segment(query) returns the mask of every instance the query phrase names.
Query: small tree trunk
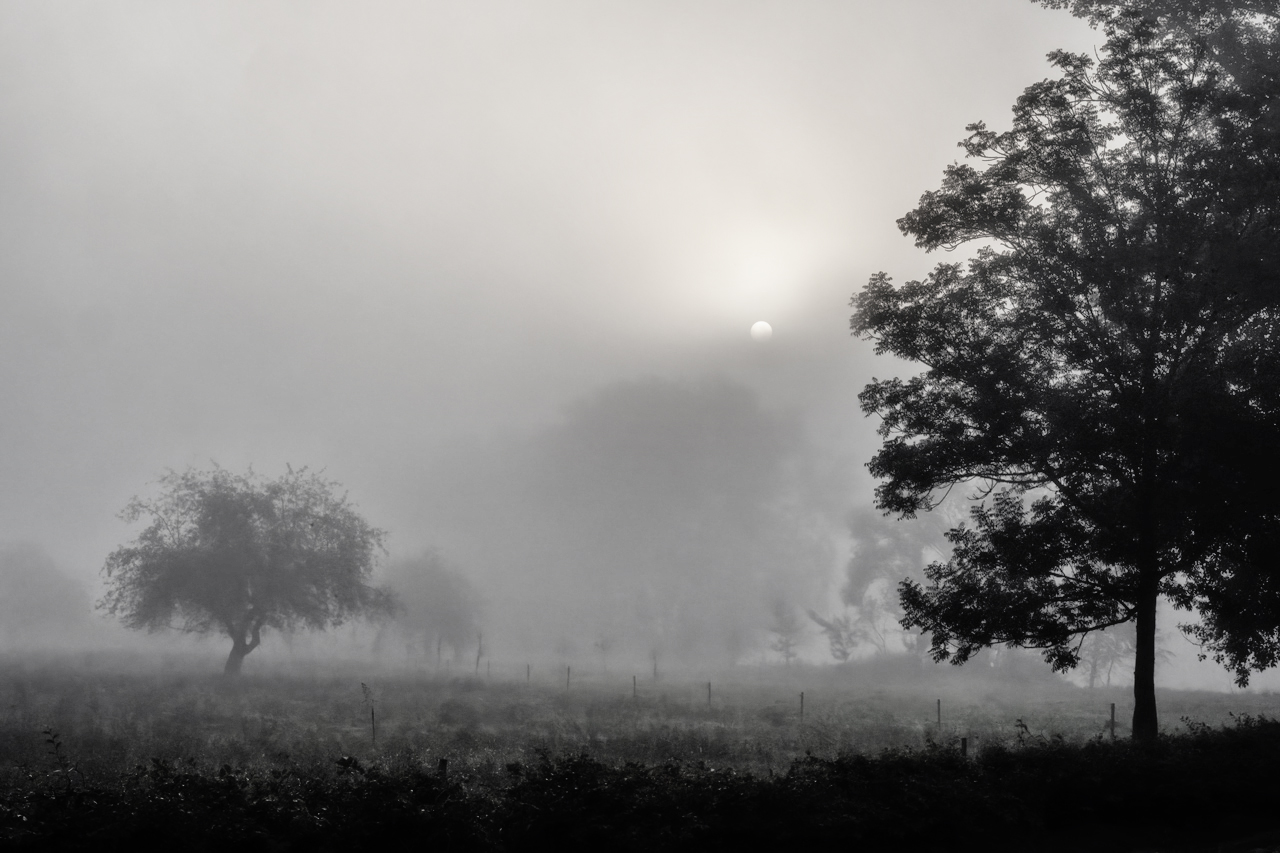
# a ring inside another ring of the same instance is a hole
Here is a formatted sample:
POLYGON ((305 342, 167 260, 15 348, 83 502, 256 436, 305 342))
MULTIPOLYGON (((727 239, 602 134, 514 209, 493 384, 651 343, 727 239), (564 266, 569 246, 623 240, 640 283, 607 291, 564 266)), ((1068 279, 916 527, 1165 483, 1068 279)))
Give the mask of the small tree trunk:
POLYGON ((1143 583, 1137 608, 1134 689, 1135 703, 1133 717, 1132 735, 1135 741, 1150 742, 1158 737, 1158 721, 1154 687, 1156 612, 1158 596, 1156 585, 1153 581, 1143 583))

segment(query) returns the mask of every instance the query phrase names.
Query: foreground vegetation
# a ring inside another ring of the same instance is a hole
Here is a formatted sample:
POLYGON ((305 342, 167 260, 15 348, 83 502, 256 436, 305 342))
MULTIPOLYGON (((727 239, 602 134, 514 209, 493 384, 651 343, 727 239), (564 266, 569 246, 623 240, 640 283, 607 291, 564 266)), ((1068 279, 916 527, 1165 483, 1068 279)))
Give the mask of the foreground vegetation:
POLYGON ((861 842, 864 849, 1081 847, 1097 850, 1204 849, 1278 828, 1270 817, 1280 789, 1280 724, 1264 717, 1278 701, 1271 695, 1168 694, 1161 704, 1186 711, 1186 719, 1146 748, 1108 736, 1106 708, 1125 694, 1081 690, 1053 680, 984 682, 965 695, 955 670, 945 669, 925 687, 880 671, 881 692, 867 689, 873 668, 744 672, 706 695, 706 682, 632 684, 629 675, 576 683, 389 675, 360 682, 355 673, 228 680, 182 672, 143 675, 98 663, 0 667, 0 839, 9 846, 111 848, 172 841, 215 848, 300 849, 439 844, 451 849, 508 850, 535 846, 710 849, 781 843, 861 842), (806 716, 800 718, 797 687, 806 688, 806 716))

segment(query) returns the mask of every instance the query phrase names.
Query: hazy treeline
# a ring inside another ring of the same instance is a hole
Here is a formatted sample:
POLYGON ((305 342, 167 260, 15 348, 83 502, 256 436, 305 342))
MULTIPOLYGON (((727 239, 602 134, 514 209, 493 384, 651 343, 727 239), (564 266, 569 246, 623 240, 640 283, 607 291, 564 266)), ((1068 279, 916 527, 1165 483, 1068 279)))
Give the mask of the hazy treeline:
POLYGON ((87 646, 102 633, 103 624, 93 617, 91 596, 88 590, 59 569, 45 552, 32 543, 0 546, 0 640, 7 651, 26 651, 41 649, 64 649, 87 646))
POLYGON ((652 656, 734 663, 763 649, 775 605, 808 606, 823 597, 840 564, 844 532, 837 491, 798 419, 765 408, 750 390, 722 379, 686 383, 651 379, 610 385, 568 407, 562 420, 520 440, 479 442, 458 449, 434 471, 424 494, 424 530, 418 535, 436 545, 445 560, 472 578, 484 596, 495 657, 533 650, 564 658, 613 655, 639 660, 652 656))

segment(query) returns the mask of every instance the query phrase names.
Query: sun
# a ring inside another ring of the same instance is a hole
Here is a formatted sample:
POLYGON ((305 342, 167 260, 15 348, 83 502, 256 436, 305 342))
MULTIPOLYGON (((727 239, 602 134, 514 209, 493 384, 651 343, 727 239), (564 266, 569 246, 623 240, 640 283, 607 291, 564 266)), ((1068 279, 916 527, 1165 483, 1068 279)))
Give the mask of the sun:
POLYGON ((772 328, 770 324, 762 320, 753 324, 750 330, 750 334, 753 340, 757 342, 764 342, 769 340, 772 335, 772 328))

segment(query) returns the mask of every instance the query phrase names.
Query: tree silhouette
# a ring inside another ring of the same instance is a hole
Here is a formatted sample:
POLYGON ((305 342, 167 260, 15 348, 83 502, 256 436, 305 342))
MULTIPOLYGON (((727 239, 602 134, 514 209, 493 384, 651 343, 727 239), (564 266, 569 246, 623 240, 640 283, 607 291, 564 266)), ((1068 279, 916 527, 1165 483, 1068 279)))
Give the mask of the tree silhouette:
POLYGON ((389 612, 393 606, 392 596, 368 583, 384 535, 359 516, 335 484, 301 468, 269 482, 251 473, 241 476, 216 467, 210 471, 170 472, 159 480, 164 492, 151 501, 135 497, 120 516, 129 523, 149 517, 150 523, 132 544, 116 549, 103 566, 109 588, 98 606, 121 619, 129 628, 155 630, 170 628, 199 633, 220 631, 233 641, 224 672, 237 675, 246 656, 259 646, 263 630, 324 629, 357 615, 389 612))
POLYGON ((1111 626, 1136 622, 1133 736, 1150 740, 1158 731, 1154 689, 1156 610, 1161 595, 1202 617, 1191 630, 1242 682, 1280 656, 1280 503, 1272 493, 1280 463, 1275 438, 1280 422, 1280 331, 1275 281, 1280 265, 1280 147, 1277 143, 1276 78, 1228 72, 1211 49, 1214 32, 1188 25, 1172 29, 1132 11, 1100 13, 1108 35, 1100 60, 1058 52, 1049 57, 1063 76, 1028 87, 1014 108, 1013 129, 1001 134, 975 123, 962 146, 978 166, 958 163, 898 226, 927 251, 982 240, 972 262, 940 265, 925 279, 896 288, 879 273, 854 300, 853 331, 886 352, 924 366, 911 379, 874 380, 859 396, 865 412, 879 414, 885 443, 870 464, 880 509, 906 517, 933 508, 950 488, 976 489, 972 523, 950 530, 951 558, 927 567, 928 587, 908 579, 900 585, 905 624, 931 632, 933 657, 962 663, 980 648, 999 643, 1038 648, 1059 671, 1078 664, 1082 637, 1111 626))

